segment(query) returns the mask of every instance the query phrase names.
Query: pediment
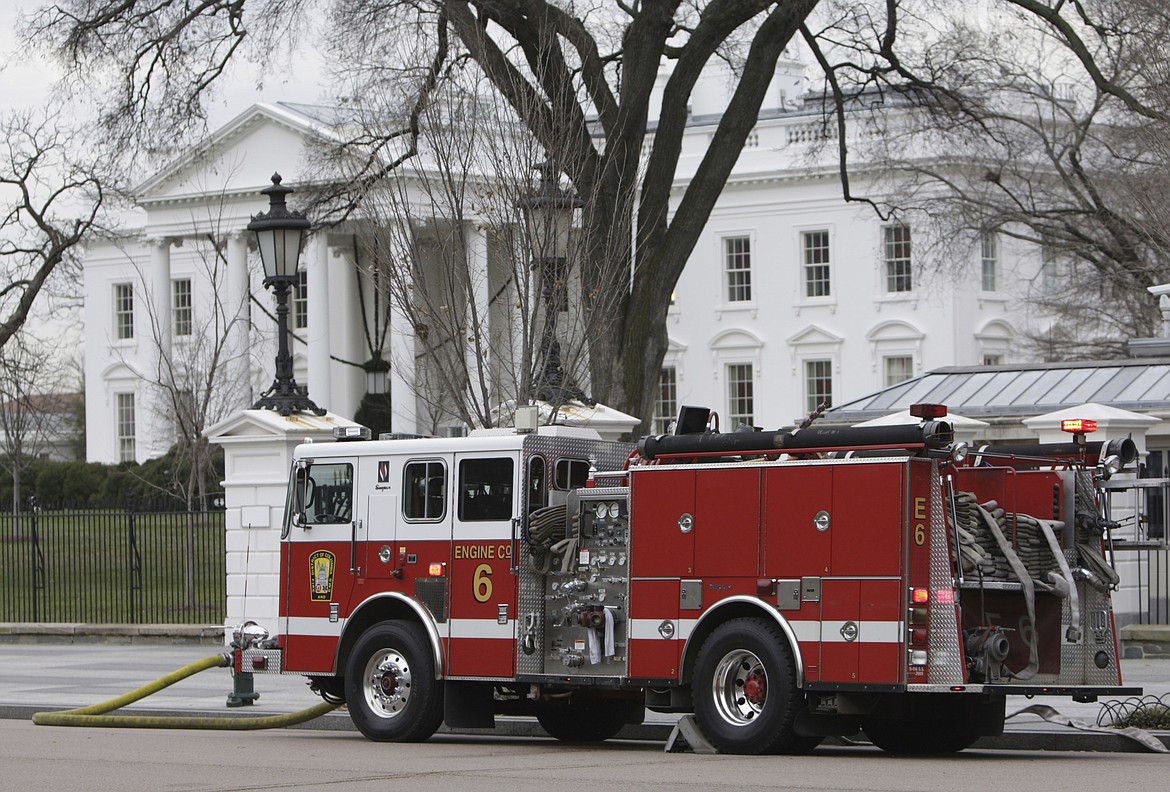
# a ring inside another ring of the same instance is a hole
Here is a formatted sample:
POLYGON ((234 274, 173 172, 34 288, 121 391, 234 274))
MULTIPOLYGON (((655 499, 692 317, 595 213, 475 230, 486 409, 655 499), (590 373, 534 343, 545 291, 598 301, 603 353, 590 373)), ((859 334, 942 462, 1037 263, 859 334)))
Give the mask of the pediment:
POLYGON ((713 337, 709 345, 712 350, 727 349, 757 348, 763 346, 763 341, 756 335, 750 331, 738 328, 725 330, 713 337))
POLYGON ((920 329, 909 323, 901 320, 890 320, 878 324, 869 331, 866 336, 868 340, 875 342, 880 341, 894 341, 921 340, 925 335, 920 329))
POLYGON ((792 346, 821 345, 838 345, 843 342, 843 338, 816 325, 809 325, 787 339, 787 343, 792 346))
POLYGON ((280 172, 287 182, 296 183, 302 166, 304 145, 308 140, 327 136, 326 127, 311 117, 280 105, 256 104, 216 131, 207 139, 139 185, 135 190, 136 202, 149 210, 151 206, 176 202, 207 201, 208 197, 229 193, 254 192, 268 185, 273 172, 280 172))
POLYGON ((975 338, 982 340, 996 340, 1009 341, 1015 338, 1016 332, 1008 322, 997 318, 987 322, 975 334, 975 338))

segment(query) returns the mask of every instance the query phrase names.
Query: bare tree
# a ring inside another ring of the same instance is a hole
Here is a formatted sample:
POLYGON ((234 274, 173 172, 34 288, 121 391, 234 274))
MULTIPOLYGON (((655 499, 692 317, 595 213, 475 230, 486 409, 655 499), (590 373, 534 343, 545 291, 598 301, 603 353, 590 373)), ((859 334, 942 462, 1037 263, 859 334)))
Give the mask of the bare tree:
MULTIPOLYGON (((106 191, 96 169, 81 162, 85 152, 80 140, 59 117, 17 113, 0 122, 0 258, 0 344, 1 350, 23 326, 39 296, 52 290, 54 273, 61 269, 73 269, 77 275, 79 247, 96 227, 106 191)), ((69 282, 59 276, 57 282, 69 282)))
MULTIPOLYGON (((416 397, 424 406, 418 422, 434 431, 452 423, 475 427, 490 426, 511 417, 507 404, 526 403, 534 396, 555 405, 576 399, 589 401, 588 339, 608 317, 596 312, 586 318, 581 297, 583 270, 591 265, 580 249, 582 235, 566 232, 582 202, 558 181, 555 167, 542 164, 545 156, 507 106, 470 86, 448 83, 417 116, 421 143, 417 155, 380 178, 361 198, 361 220, 350 223, 363 294, 362 311, 371 363, 387 358, 391 311, 399 311, 414 340, 413 359, 393 361, 396 368, 413 371, 416 397)), ((341 190, 359 182, 371 163, 347 139, 342 145, 321 150, 318 170, 321 181, 340 178, 341 190)), ((324 214, 347 205, 327 188, 315 204, 324 214)), ((368 98, 359 124, 372 128, 382 116, 363 117, 375 108, 368 98)))
POLYGON ((1159 318, 1145 288, 1168 280, 1170 240, 1165 231, 1168 211, 1166 140, 1170 97, 1165 90, 1165 55, 1170 49, 1170 14, 1163 5, 1134 0, 1074 3, 1075 16, 1055 18, 1047 4, 1022 2, 996 13, 955 13, 952 5, 922 0, 898 5, 899 13, 861 13, 854 2, 821 29, 804 31, 826 73, 826 119, 842 162, 845 190, 851 193, 849 177, 863 172, 877 188, 872 199, 881 214, 928 218, 936 245, 935 266, 955 269, 954 249, 968 249, 986 235, 1016 241, 1016 248, 1032 252, 1033 275, 1019 286, 1033 316, 1022 329, 1033 354, 1048 360, 1125 356, 1127 339, 1149 335, 1159 318), (894 40, 910 33, 923 44, 897 49, 894 40), (881 30, 885 35, 868 40, 856 34, 860 27, 881 30), (869 127, 864 141, 856 132, 860 121, 869 127))
POLYGON ((65 453, 61 448, 70 447, 78 429, 75 425, 77 392, 70 392, 61 362, 46 351, 43 345, 32 342, 22 333, 15 336, 0 352, 0 466, 12 480, 12 509, 14 516, 14 535, 21 533, 19 519, 25 494, 25 477, 33 461, 43 456, 48 457, 65 453))
MULTIPOLYGON (((329 4, 336 42, 348 44, 336 61, 355 59, 360 67, 346 74, 345 95, 356 105, 366 96, 397 92, 403 107, 418 110, 438 81, 461 70, 481 72, 586 202, 581 219, 584 311, 612 318, 589 343, 591 394, 635 415, 650 416, 657 374, 667 347, 666 313, 673 288, 752 129, 782 51, 802 29, 831 77, 852 68, 859 84, 897 84, 905 95, 940 84, 934 95, 945 98, 953 93, 916 27, 932 17, 913 11, 929 0, 842 2, 831 0, 669 0, 628 4, 566 4, 541 0, 335 0, 329 4), (690 99, 701 72, 715 58, 734 63, 738 79, 704 153, 681 194, 674 194, 690 99), (850 56, 826 55, 813 14, 828 18, 850 56), (663 61, 673 66, 659 87, 663 61), (652 104, 659 112, 651 125, 652 104)), ((311 3, 294 0, 130 0, 114 5, 98 0, 75 0, 47 7, 33 18, 33 31, 54 45, 77 77, 114 75, 116 116, 157 136, 159 109, 180 109, 198 118, 209 87, 248 40, 259 51, 280 51, 271 40, 292 37, 311 3)), ((1127 30, 1110 25, 1109 2, 988 0, 988 11, 1019 10, 1063 50, 1069 66, 1130 113, 1161 120, 1134 89, 1097 65, 1101 49, 1116 46, 1127 30)), ((374 167, 351 188, 357 199, 390 168, 416 152, 418 112, 408 112, 362 144, 377 149, 374 167)))

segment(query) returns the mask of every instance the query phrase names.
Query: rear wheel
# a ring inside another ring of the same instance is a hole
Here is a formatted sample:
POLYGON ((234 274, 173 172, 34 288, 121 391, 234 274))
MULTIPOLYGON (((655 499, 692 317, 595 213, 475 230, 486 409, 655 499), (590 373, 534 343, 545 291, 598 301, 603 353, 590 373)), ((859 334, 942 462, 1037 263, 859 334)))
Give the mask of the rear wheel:
POLYGON ((574 696, 563 702, 551 702, 537 710, 536 717, 541 726, 550 736, 565 742, 598 742, 614 737, 629 720, 629 701, 574 696))
POLYGON ((367 738, 377 741, 410 742, 426 740, 437 730, 443 719, 442 684, 437 680, 434 659, 424 632, 417 624, 393 621, 374 625, 359 638, 350 655, 345 678, 345 697, 352 721, 367 738))
POLYGON ((776 624, 760 619, 743 618, 731 620, 716 628, 699 649, 692 686, 696 721, 707 738, 720 752, 738 754, 801 753, 814 747, 820 739, 799 736, 794 729, 795 718, 805 702, 796 685, 795 665, 785 637, 776 624))

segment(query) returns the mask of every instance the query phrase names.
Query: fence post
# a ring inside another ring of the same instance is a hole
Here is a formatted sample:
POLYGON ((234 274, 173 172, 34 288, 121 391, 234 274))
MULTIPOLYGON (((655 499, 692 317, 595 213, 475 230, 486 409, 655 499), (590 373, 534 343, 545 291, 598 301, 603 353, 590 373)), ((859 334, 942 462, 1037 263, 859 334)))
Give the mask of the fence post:
POLYGON ((38 512, 35 495, 28 498, 31 542, 31 550, 30 557, 32 576, 32 600, 33 604, 32 619, 34 623, 40 621, 40 605, 41 595, 46 586, 44 556, 40 547, 37 516, 38 512))
POLYGON ((141 595, 142 582, 141 577, 141 559, 137 544, 136 529, 136 518, 134 497, 132 492, 127 492, 126 501, 128 530, 129 570, 129 601, 130 623, 139 623, 141 619, 141 612, 142 608, 141 595))

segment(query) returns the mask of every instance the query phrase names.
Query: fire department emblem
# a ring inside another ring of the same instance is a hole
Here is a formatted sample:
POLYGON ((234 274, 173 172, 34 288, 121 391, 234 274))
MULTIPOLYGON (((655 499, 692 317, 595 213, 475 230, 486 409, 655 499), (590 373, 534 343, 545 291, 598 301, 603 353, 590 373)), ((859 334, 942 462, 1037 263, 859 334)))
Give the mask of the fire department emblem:
POLYGON ((330 551, 319 550, 311 554, 309 558, 311 585, 311 600, 316 601, 327 601, 331 599, 333 586, 335 565, 335 555, 330 551))

